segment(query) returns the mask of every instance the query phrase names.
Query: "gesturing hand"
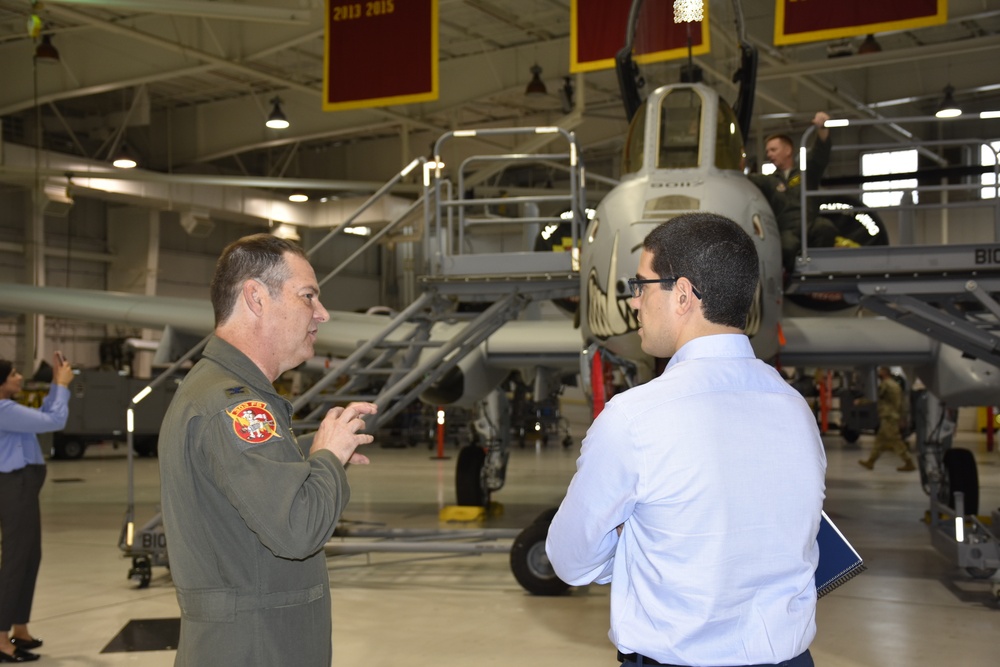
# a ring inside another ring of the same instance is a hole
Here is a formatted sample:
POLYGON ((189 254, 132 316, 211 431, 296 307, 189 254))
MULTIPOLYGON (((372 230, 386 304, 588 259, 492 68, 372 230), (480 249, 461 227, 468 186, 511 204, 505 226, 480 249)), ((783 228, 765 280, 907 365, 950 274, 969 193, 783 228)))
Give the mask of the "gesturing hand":
POLYGON ((330 450, 345 465, 349 463, 366 464, 370 462, 367 457, 355 451, 360 445, 372 443, 374 437, 360 432, 366 427, 362 416, 377 413, 377 406, 372 403, 359 402, 350 404, 346 407, 335 407, 329 410, 314 438, 310 451, 311 453, 322 449, 330 450))

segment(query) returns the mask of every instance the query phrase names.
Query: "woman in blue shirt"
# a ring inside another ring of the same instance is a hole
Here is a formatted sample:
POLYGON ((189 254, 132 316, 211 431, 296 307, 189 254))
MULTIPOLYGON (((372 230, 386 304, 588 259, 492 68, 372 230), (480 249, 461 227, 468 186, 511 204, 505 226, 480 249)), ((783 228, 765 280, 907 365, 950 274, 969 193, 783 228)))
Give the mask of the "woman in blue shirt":
POLYGON ((11 399, 22 390, 23 375, 15 369, 10 361, 0 359, 0 538, 2 542, 0 549, 0 663, 25 662, 37 660, 39 656, 28 649, 40 648, 42 641, 31 636, 27 628, 41 556, 41 533, 39 493, 44 481, 46 469, 37 434, 59 430, 64 427, 68 416, 69 385, 73 378, 72 368, 58 351, 53 358, 53 380, 49 393, 39 409, 28 408, 11 399))

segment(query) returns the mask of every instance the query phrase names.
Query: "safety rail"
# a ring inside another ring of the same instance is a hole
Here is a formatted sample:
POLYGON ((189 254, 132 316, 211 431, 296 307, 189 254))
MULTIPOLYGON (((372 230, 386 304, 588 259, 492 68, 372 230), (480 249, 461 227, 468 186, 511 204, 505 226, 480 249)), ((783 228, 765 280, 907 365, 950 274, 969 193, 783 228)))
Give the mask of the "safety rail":
POLYGON ((578 145, 573 133, 558 127, 530 127, 526 128, 494 128, 475 130, 458 130, 446 133, 437 140, 434 147, 435 162, 429 167, 435 196, 434 232, 440 242, 432 261, 432 274, 442 277, 457 276, 523 276, 527 280, 532 276, 543 276, 554 272, 569 275, 577 271, 576 253, 541 253, 532 251, 496 253, 466 252, 466 241, 472 227, 496 224, 535 224, 558 225, 570 222, 572 248, 576 249, 585 221, 585 176, 578 145), (569 194, 522 195, 507 197, 476 197, 469 184, 471 167, 485 164, 550 164, 554 161, 568 164, 569 194), (566 141, 568 148, 565 152, 539 153, 522 152, 490 155, 473 155, 460 162, 454 183, 444 176, 444 163, 441 156, 446 145, 454 140, 504 136, 531 136, 543 139, 546 134, 566 141), (559 215, 530 214, 516 217, 475 216, 474 208, 507 205, 538 207, 561 203, 572 214, 568 220, 559 215))
POLYGON ((397 227, 419 208, 423 207, 425 220, 429 218, 430 210, 428 181, 427 158, 420 157, 413 160, 376 191, 349 216, 331 230, 311 248, 307 252, 307 256, 311 258, 320 248, 348 228, 365 212, 419 166, 423 166, 423 192, 409 207, 384 227, 370 237, 365 243, 322 278, 318 283, 321 288, 329 281, 338 275, 358 257, 362 255, 397 227))
MULTIPOLYGON (((859 196, 872 191, 861 188, 808 188, 807 145, 817 128, 811 125, 804 132, 799 143, 799 167, 801 175, 800 201, 801 229, 801 249, 796 261, 796 273, 824 272, 827 268, 814 266, 807 242, 809 210, 808 203, 811 198, 842 195, 859 196)), ((1000 153, 988 140, 971 138, 954 140, 912 140, 879 144, 849 145, 832 145, 831 151, 861 150, 895 150, 911 147, 942 162, 942 158, 928 150, 932 147, 974 146, 978 149, 986 148, 994 157, 994 188, 1000 188, 1000 153)), ((1000 196, 995 196, 991 201, 941 202, 902 203, 889 207, 852 206, 854 212, 898 211, 910 214, 915 211, 961 208, 993 208, 994 242, 1000 242, 1000 196)), ((826 128, 856 126, 881 126, 912 122, 952 123, 963 120, 978 120, 997 117, 985 114, 964 114, 948 118, 939 118, 935 116, 920 116, 886 119, 839 119, 827 121, 826 128)), ((925 193, 936 192, 946 193, 960 191, 968 192, 982 189, 982 184, 921 185, 906 188, 907 192, 925 193)), ((874 181, 893 181, 914 178, 913 174, 883 174, 867 179, 874 181)), ((913 221, 904 217, 899 224, 905 235, 912 236, 913 221)))

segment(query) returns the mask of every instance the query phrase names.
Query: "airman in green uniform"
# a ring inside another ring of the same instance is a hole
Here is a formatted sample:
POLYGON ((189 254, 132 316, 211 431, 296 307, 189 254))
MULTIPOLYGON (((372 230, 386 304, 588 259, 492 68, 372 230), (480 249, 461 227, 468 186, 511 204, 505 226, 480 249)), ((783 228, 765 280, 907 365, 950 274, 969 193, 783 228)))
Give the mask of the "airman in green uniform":
POLYGON ((330 585, 323 546, 330 538, 350 495, 344 464, 369 462, 354 449, 373 440, 363 432, 363 415, 375 413, 375 405, 363 402, 329 411, 306 454, 301 450, 291 429, 292 407, 271 384, 281 374, 311 357, 318 324, 330 317, 319 301, 319 289, 313 270, 300 248, 273 236, 260 234, 241 239, 227 247, 218 263, 211 291, 217 327, 199 362, 183 381, 163 421, 159 443, 162 507, 172 575, 181 612, 181 631, 175 666, 241 667, 287 665, 299 667, 328 667, 332 662, 330 585))
POLYGON ((879 425, 874 445, 869 458, 860 460, 859 464, 869 469, 873 469, 875 463, 883 451, 893 451, 899 455, 903 463, 897 470, 902 471, 911 471, 916 469, 907 447, 901 436, 900 425, 903 414, 902 390, 899 384, 891 375, 890 370, 883 366, 878 368, 879 380, 877 406, 879 420, 879 425))

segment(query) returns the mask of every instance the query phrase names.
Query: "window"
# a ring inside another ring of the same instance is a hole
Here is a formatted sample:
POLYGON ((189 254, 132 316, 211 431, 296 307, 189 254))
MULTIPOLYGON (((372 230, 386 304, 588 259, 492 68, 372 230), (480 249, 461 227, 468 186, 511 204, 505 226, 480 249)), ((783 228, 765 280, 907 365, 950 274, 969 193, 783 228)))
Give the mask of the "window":
MULTIPOLYGON (((863 176, 878 176, 892 174, 916 172, 918 164, 918 155, 915 149, 862 154, 861 169, 863 176)), ((865 192, 861 197, 866 207, 875 207, 896 206, 902 202, 905 190, 918 187, 917 179, 907 179, 867 182, 862 185, 865 192)), ((918 193, 913 189, 912 194, 913 203, 918 203, 918 193)))
POLYGON ((659 128, 659 152, 656 166, 660 169, 674 169, 697 168, 699 164, 700 137, 702 104, 699 95, 692 89, 681 88, 670 92, 662 101, 659 128))
POLYGON ((718 114, 716 126, 716 139, 715 166, 720 169, 727 170, 742 170, 744 166, 744 160, 745 156, 741 134, 735 114, 729 106, 720 97, 718 107, 718 114))
POLYGON ((984 187, 980 190, 982 199, 993 199, 997 197, 997 175, 995 169, 998 163, 998 153, 1000 153, 1000 141, 994 141, 987 145, 981 146, 981 160, 980 164, 983 166, 994 168, 994 171, 981 174, 981 185, 990 187, 984 187))

